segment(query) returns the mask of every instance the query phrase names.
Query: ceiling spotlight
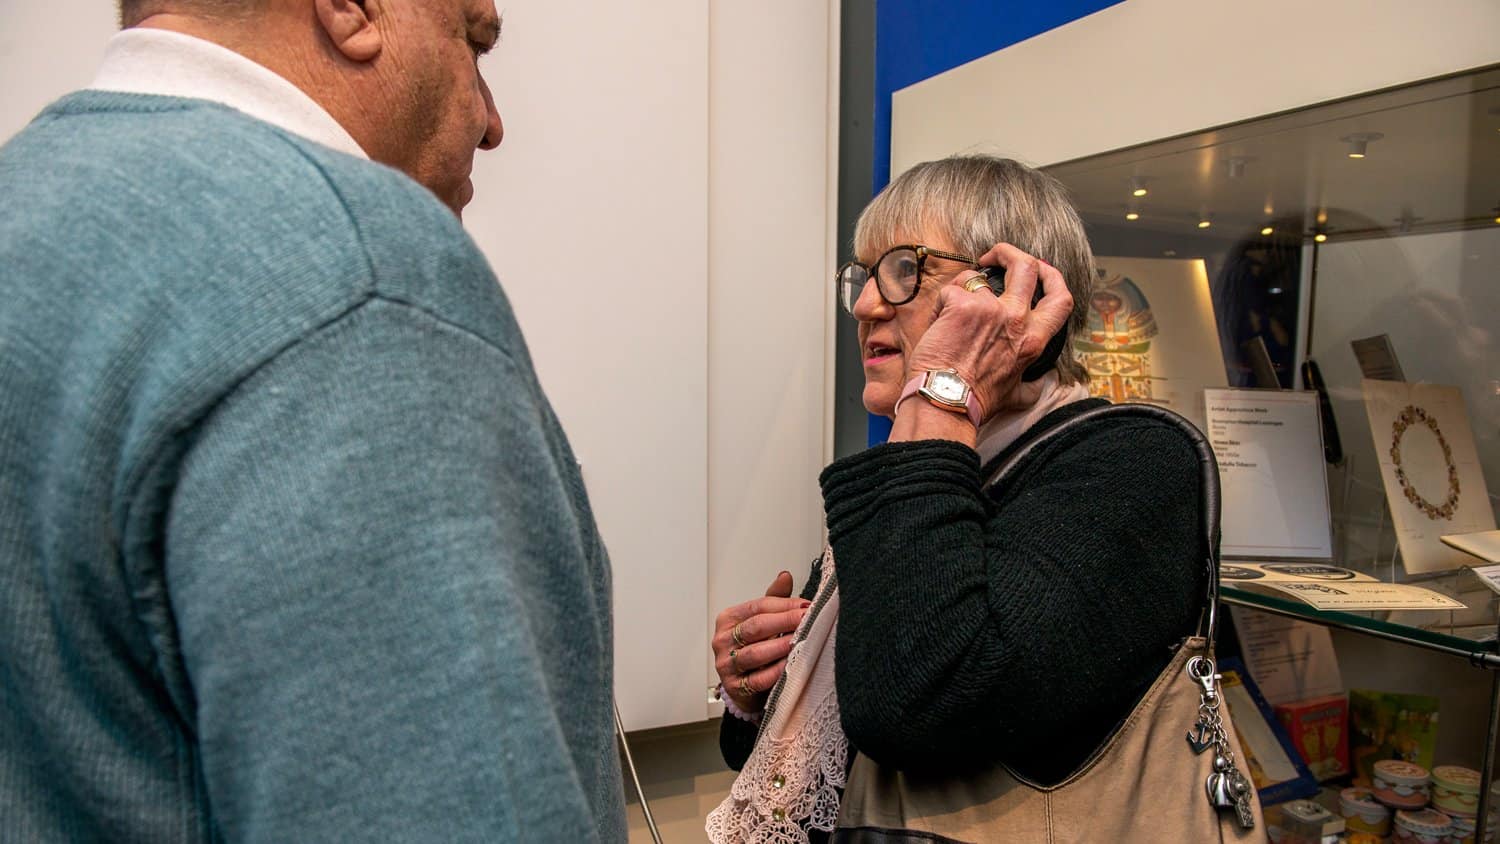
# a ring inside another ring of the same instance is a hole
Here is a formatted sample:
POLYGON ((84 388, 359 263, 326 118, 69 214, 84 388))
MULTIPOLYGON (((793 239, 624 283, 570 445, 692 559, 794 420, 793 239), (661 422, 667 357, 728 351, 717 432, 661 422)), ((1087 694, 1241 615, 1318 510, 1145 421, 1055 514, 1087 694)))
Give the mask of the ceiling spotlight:
POLYGON ((1130 211, 1126 213, 1125 218, 1128 221, 1134 221, 1139 219, 1140 215, 1137 211, 1130 211))
POLYGON ((1130 183, 1132 196, 1137 198, 1146 196, 1149 192, 1146 186, 1146 182, 1143 178, 1136 176, 1131 179, 1130 183))
POLYGON ((1206 229, 1212 226, 1211 220, 1206 216, 1202 216, 1197 223, 1197 228, 1202 229, 1206 229))
POLYGON ((1274 228, 1271 226, 1266 226, 1261 229, 1259 233, 1263 236, 1271 236, 1274 232, 1274 228))
POLYGON ((1328 238, 1326 233, 1319 232, 1314 235, 1315 242, 1320 243, 1326 242, 1328 238))
POLYGON ((1352 159, 1362 159, 1366 157, 1368 143, 1382 139, 1385 135, 1377 132, 1362 132, 1344 136, 1339 139, 1348 145, 1348 157, 1352 159))

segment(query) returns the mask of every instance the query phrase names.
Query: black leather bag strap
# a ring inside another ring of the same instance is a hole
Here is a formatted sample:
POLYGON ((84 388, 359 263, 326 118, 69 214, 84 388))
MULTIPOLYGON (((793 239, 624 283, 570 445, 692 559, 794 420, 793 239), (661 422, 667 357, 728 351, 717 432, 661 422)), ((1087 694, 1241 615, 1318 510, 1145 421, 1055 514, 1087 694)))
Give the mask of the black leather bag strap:
POLYGON ((1199 626, 1199 634, 1207 640, 1208 652, 1212 653, 1217 625, 1218 607, 1221 502, 1219 470, 1212 447, 1200 430, 1184 417, 1168 409, 1148 404, 1113 404, 1085 411, 1052 428, 1019 449, 993 471, 984 484, 985 490, 995 486, 1012 474, 1045 445, 1102 418, 1144 418, 1163 422, 1181 433, 1198 457, 1200 469, 1200 528, 1206 547, 1207 605, 1199 626))

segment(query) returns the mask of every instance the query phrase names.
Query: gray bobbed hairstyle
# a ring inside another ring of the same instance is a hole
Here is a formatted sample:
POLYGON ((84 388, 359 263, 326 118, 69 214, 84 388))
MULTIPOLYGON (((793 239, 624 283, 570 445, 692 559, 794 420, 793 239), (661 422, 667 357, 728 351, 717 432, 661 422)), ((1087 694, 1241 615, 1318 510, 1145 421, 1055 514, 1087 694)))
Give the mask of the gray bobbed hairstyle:
POLYGON ((1056 367, 1062 384, 1088 383, 1087 372, 1075 356, 1073 338, 1085 326, 1095 275, 1095 262, 1080 219, 1062 184, 1052 177, 1013 160, 985 155, 962 155, 919 164, 899 175, 862 211, 854 233, 854 253, 864 260, 875 260, 881 250, 900 243, 910 243, 925 232, 946 235, 957 251, 977 258, 1002 241, 1053 265, 1061 272, 1075 301, 1066 329, 1068 336, 1056 367))

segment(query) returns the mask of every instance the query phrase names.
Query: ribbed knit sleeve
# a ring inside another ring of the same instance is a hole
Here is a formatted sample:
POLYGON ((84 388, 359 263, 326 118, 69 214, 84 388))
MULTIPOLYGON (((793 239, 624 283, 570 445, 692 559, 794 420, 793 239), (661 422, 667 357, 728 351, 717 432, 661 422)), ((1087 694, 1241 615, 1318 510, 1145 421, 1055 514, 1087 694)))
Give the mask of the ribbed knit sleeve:
POLYGON ((1197 515, 1199 478, 1195 457, 1179 434, 1154 420, 1105 421, 1047 447, 1002 489, 983 492, 978 456, 970 449, 944 440, 886 444, 833 463, 821 475, 829 533, 840 575, 841 604, 836 675, 844 728, 857 749, 883 764, 904 768, 1001 760, 1042 781, 1057 781, 1073 771, 1126 713, 1170 657, 1170 646, 1191 629, 1202 601, 1197 515))

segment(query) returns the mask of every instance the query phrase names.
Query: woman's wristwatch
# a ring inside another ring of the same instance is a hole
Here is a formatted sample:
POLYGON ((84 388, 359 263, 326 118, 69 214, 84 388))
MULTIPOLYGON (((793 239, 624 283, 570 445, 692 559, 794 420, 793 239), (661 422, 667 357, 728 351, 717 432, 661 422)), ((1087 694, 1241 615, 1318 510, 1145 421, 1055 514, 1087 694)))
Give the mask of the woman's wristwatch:
POLYGON ((966 413, 971 423, 978 428, 983 418, 982 407, 975 393, 964 379, 954 369, 926 370, 911 378, 905 385, 895 405, 895 412, 899 413, 900 404, 912 395, 920 395, 939 408, 955 413, 966 413))

